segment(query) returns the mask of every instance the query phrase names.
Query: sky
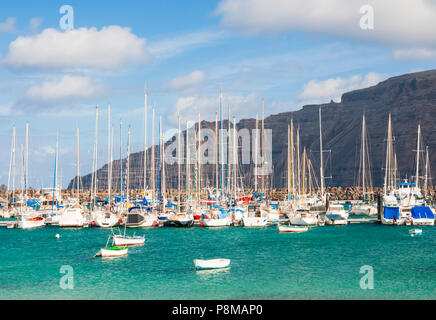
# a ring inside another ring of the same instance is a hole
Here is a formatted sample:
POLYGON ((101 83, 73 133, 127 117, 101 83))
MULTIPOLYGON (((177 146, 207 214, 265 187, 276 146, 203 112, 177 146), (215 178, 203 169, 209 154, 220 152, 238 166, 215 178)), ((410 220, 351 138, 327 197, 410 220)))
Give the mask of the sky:
MULTIPOLYGON (((111 104, 111 116, 115 129, 114 158, 119 158, 120 134, 123 145, 122 156, 126 156, 127 126, 131 126, 131 151, 143 150, 144 131, 143 120, 144 91, 148 92, 148 126, 151 127, 151 107, 155 107, 157 116, 162 118, 163 131, 172 132, 177 128, 177 113, 183 121, 196 121, 199 111, 202 119, 213 120, 219 104, 219 92, 222 91, 224 105, 229 105, 236 120, 255 117, 261 110, 261 100, 265 100, 265 116, 299 109, 306 104, 340 101, 342 93, 374 85, 392 76, 413 72, 433 69, 436 61, 436 2, 428 0, 293 0, 145 1, 55 1, 33 2, 18 0, 0 4, 0 136, 0 184, 8 184, 12 130, 15 124, 17 137, 17 173, 20 168, 20 146, 25 140, 25 123, 29 122, 29 185, 38 188, 52 186, 56 140, 59 136, 59 174, 64 188, 76 173, 76 127, 80 129, 80 175, 91 172, 95 124, 95 108, 99 104, 99 168, 107 161, 107 105, 111 104), (59 10, 65 5, 70 6, 68 10, 59 10)), ((19 179, 18 174, 14 180, 17 187, 19 179)), ((152 137, 148 131, 148 146, 152 137)))

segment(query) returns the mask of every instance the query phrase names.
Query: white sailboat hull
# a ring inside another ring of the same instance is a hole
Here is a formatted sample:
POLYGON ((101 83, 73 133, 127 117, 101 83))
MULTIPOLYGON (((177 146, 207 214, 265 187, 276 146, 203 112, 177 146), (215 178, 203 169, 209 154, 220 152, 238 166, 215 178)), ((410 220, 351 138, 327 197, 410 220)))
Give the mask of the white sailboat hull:
POLYGON ((136 237, 132 237, 119 235, 116 235, 112 237, 116 246, 130 246, 143 245, 145 242, 145 237, 139 237, 141 236, 136 237))
POLYGON ((243 218, 242 219, 243 225, 246 227, 265 227, 268 221, 266 217, 245 217, 243 218))
POLYGON ((221 227, 230 226, 231 224, 231 219, 229 218, 224 218, 222 219, 203 219, 204 228, 205 227, 221 227))
POLYGON ((326 225, 347 225, 348 223, 349 222, 345 219, 336 219, 338 220, 332 219, 327 219, 326 223, 328 224, 326 225))
POLYGON ((95 223, 97 227, 104 228, 110 228, 115 226, 119 224, 119 220, 117 216, 117 215, 111 213, 109 217, 106 216, 106 214, 99 215, 95 220, 95 223))
POLYGON ((319 220, 315 217, 303 217, 297 216, 295 217, 291 217, 290 219, 290 223, 293 225, 306 226, 317 225, 318 221, 319 220))
POLYGON ((278 228, 279 232, 284 233, 297 233, 309 231, 307 227, 295 226, 280 225, 279 223, 278 228))
POLYGON ((196 259, 192 261, 194 261, 195 269, 198 270, 218 269, 227 268, 230 264, 231 260, 229 259, 218 259, 204 260, 196 259))
POLYGON ((18 228, 25 229, 32 229, 41 227, 45 226, 45 222, 44 219, 40 220, 32 220, 26 219, 22 219, 18 221, 18 228))
POLYGON ((104 258, 107 257, 118 257, 127 255, 128 251, 128 248, 123 248, 125 249, 117 250, 101 249, 97 254, 96 256, 100 256, 104 258))
POLYGON ((79 209, 65 209, 61 214, 59 218, 59 227, 64 228, 79 228, 84 226, 87 222, 87 221, 83 214, 83 211, 79 209))

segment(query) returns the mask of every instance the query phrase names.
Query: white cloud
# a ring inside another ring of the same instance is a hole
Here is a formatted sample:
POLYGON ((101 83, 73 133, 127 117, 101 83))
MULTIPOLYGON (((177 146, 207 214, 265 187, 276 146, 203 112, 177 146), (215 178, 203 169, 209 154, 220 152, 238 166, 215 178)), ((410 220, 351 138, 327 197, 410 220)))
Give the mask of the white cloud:
POLYGON ((15 31, 15 27, 16 19, 12 17, 9 18, 4 21, 6 22, 0 22, 0 32, 8 33, 13 32, 15 31))
POLYGON ((48 154, 50 155, 55 154, 56 151, 55 150, 52 146, 46 146, 42 147, 43 154, 44 153, 48 154))
POLYGON ((36 32, 41 25, 43 21, 43 18, 39 17, 35 17, 31 19, 29 23, 29 27, 32 32, 36 32))
POLYGON ((90 78, 86 77, 65 75, 58 81, 48 81, 39 86, 35 86, 28 89, 25 99, 28 101, 39 102, 43 102, 51 103, 65 100, 72 101, 80 99, 92 97, 103 92, 103 86, 94 84, 90 78))
POLYGON ((331 101, 340 102, 343 93, 358 89, 364 88, 375 85, 387 77, 377 73, 371 72, 364 76, 358 75, 354 75, 347 78, 338 77, 320 81, 313 80, 305 84, 302 91, 297 97, 302 104, 319 103, 325 103, 331 101))
MULTIPOLYGON (((177 113, 180 112, 182 127, 184 127, 186 122, 197 122, 199 111, 202 120, 215 121, 215 112, 219 112, 219 96, 211 97, 200 95, 193 95, 191 96, 187 96, 179 97, 176 103, 172 109, 168 114, 168 121, 176 126, 177 122, 177 113)), ((223 95, 222 103, 223 107, 223 119, 227 119, 227 114, 228 106, 230 103, 231 111, 231 118, 234 114, 237 119, 249 118, 254 116, 257 111, 260 115, 261 107, 261 98, 255 93, 251 93, 245 96, 228 94, 223 95)), ((266 109, 269 106, 265 106, 266 109)))
POLYGON ((107 26, 98 31, 95 27, 69 30, 64 32, 54 29, 46 29, 34 36, 20 37, 10 43, 8 52, 4 60, 5 64, 11 67, 22 68, 73 69, 117 69, 126 66, 138 63, 144 63, 148 61, 148 56, 145 49, 146 40, 131 33, 131 29, 118 26, 107 26))
POLYGON ((412 48, 410 49, 397 49, 393 51, 394 58, 398 60, 425 60, 436 59, 436 49, 416 48, 412 48))
POLYGON ((218 40, 223 38, 227 36, 227 32, 223 31, 209 31, 203 31, 184 34, 175 36, 160 40, 155 41, 149 45, 148 49, 151 54, 155 57, 161 59, 169 58, 198 47, 214 43, 218 40))
POLYGON ((206 78, 206 74, 202 71, 197 70, 192 72, 187 75, 179 77, 172 79, 169 85, 171 89, 180 89, 197 85, 203 82, 206 78))
POLYGON ((253 0, 249 1, 243 0, 221 0, 215 12, 222 17, 222 24, 239 29, 250 34, 264 32, 301 31, 324 34, 360 40, 366 40, 397 45, 401 44, 421 46, 436 46, 436 6, 434 2, 426 0, 361 0, 357 1, 343 0, 334 0, 330 1, 320 0, 253 0), (360 25, 360 19, 364 15, 360 13, 360 7, 369 4, 374 8, 374 30, 361 30, 360 25))

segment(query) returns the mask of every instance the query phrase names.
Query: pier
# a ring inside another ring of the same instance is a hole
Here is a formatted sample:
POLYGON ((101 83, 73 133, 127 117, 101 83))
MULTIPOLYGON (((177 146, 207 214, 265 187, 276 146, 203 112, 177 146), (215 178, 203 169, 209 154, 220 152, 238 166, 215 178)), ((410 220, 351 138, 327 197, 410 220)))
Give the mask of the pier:
POLYGON ((7 221, 0 221, 0 227, 14 228, 17 227, 17 221, 15 220, 9 220, 7 221))

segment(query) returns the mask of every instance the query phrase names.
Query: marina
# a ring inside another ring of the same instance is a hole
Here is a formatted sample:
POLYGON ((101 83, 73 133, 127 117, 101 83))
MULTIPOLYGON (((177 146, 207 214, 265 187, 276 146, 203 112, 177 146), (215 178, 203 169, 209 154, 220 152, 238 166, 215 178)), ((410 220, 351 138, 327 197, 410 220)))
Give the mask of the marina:
MULTIPOLYGON (((98 5, 82 0, 73 0, 69 5, 46 1, 32 5, 19 0, 3 4, 0 19, 0 149, 0 300, 108 300, 109 308, 96 307, 94 311, 132 310, 148 317, 154 311, 162 314, 155 318, 251 316, 261 319, 284 306, 285 315, 313 308, 265 300, 400 300, 400 307, 381 306, 386 311, 403 309, 402 300, 436 300, 436 186, 433 179, 436 159, 436 41, 436 7, 428 1, 386 1, 381 4, 342 0, 252 0, 170 1, 164 5, 149 1, 122 2, 110 0, 98 5), (137 307, 116 307, 117 300, 169 300, 137 307)), ((332 313, 334 304, 328 302, 320 309, 332 313)), ((364 306, 360 309, 375 314, 375 308, 364 306)))

